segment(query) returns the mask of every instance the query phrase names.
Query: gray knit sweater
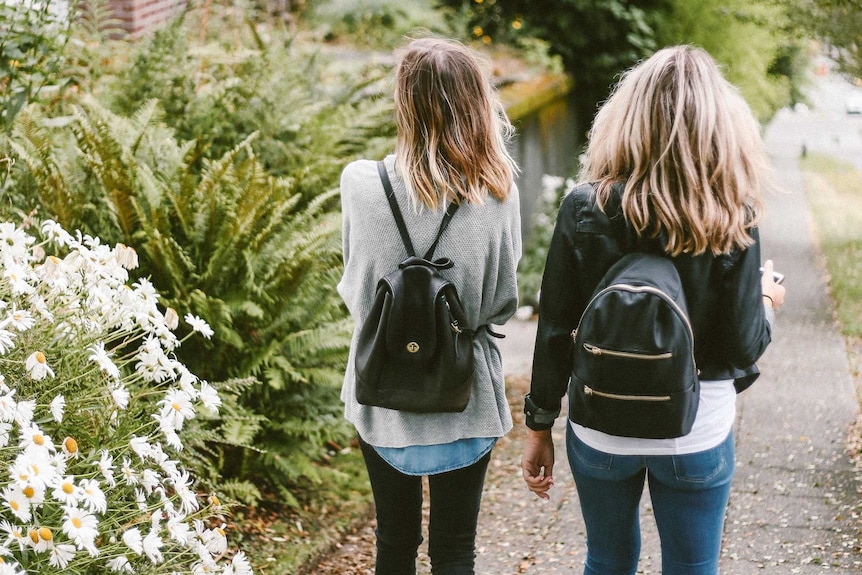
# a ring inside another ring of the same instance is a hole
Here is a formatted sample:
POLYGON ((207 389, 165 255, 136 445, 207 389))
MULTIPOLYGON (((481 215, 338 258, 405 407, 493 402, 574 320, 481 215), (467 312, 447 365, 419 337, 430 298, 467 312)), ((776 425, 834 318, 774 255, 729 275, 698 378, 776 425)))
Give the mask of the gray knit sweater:
MULTIPOLYGON (((361 405, 356 401, 354 368, 355 344, 359 328, 372 306, 378 279, 393 270, 407 257, 383 189, 375 161, 361 160, 349 164, 341 175, 344 272, 337 289, 357 324, 340 398, 345 403, 345 417, 354 424, 361 437, 371 445, 386 447, 439 444, 472 437, 501 437, 513 426, 506 396, 500 352, 493 338, 481 329, 474 342, 476 376, 469 405, 463 413, 415 414, 361 405)), ((485 324, 502 325, 515 312, 517 305, 516 269, 521 253, 520 220, 518 190, 513 184, 512 191, 503 203, 489 196, 482 205, 462 204, 441 238, 433 257, 449 257, 455 264, 453 268, 440 272, 456 286, 467 315, 468 325, 473 328, 485 324)), ((396 172, 394 155, 385 159, 390 179, 414 247, 420 255, 431 245, 443 215, 442 209, 436 213, 412 206, 402 178, 396 172)))

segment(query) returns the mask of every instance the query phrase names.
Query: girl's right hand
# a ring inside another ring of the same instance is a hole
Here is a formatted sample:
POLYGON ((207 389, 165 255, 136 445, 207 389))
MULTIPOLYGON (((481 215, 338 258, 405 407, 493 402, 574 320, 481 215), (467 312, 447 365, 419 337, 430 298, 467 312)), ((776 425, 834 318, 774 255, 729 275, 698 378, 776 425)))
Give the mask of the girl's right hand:
POLYGON ((775 283, 773 276, 774 266, 772 260, 767 260, 763 266, 764 270, 761 277, 762 292, 765 302, 770 302, 773 308, 777 309, 784 303, 785 289, 783 285, 775 283))

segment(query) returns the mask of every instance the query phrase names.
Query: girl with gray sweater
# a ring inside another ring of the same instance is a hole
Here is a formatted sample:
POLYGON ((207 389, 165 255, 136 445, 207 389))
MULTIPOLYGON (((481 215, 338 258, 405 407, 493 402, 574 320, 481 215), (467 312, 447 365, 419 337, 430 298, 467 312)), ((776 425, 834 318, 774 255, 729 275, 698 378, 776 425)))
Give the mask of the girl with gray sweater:
POLYGON ((417 254, 432 244, 447 204, 458 201, 460 207, 441 237, 435 255, 452 259, 456 265, 441 272, 457 289, 470 326, 477 328, 474 344, 475 376, 469 402, 464 412, 420 414, 363 405, 356 400, 355 365, 357 335, 372 306, 378 281, 407 257, 374 160, 359 160, 345 167, 341 178, 344 271, 338 289, 357 325, 341 393, 347 419, 356 427, 373 491, 377 517, 376 575, 408 575, 416 572, 415 561, 422 538, 422 476, 429 476, 430 498, 429 549, 433 574, 473 574, 476 527, 484 478, 493 444, 512 427, 499 349, 486 326, 505 323, 517 308, 516 268, 521 254, 519 199, 513 178, 517 168, 505 146, 511 128, 495 93, 475 54, 460 44, 438 38, 411 41, 397 66, 395 96, 397 135, 396 151, 383 162, 417 254))

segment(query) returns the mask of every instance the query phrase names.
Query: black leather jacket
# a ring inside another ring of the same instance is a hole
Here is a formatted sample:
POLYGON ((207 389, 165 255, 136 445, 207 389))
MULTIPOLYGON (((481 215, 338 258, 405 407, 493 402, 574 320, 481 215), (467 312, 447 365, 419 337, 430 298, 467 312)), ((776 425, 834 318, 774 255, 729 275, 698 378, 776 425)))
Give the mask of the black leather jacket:
MULTIPOLYGON (((572 366, 571 332, 575 329, 596 285, 610 266, 624 254, 636 250, 663 253, 661 239, 640 240, 622 215, 618 186, 603 212, 596 206, 594 188, 584 183, 566 195, 560 207, 543 277, 530 396, 537 407, 555 411, 560 408, 560 400, 566 392, 572 366)), ((738 393, 752 384, 759 374, 755 362, 764 352, 771 340, 771 327, 766 318, 760 282, 760 250, 758 229, 750 230, 756 243, 746 249, 719 256, 708 253, 696 256, 684 254, 672 259, 681 276, 695 342, 695 357, 701 380, 734 379, 738 393)))

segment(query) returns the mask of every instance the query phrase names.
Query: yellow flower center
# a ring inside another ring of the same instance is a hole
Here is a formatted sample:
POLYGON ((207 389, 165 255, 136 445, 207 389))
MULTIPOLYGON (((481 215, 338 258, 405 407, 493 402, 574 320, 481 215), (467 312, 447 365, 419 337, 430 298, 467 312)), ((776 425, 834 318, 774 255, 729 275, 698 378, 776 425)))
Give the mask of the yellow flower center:
POLYGON ((23 489, 23 493, 27 498, 31 498, 35 495, 35 491, 32 486, 28 486, 23 489))
POLYGON ((213 506, 220 506, 220 501, 218 497, 214 495, 212 496, 211 497, 211 502, 213 506))
POLYGON ((64 482, 62 485, 62 491, 67 494, 72 494, 74 490, 74 488, 72 484, 68 482, 64 482))
POLYGON ((71 437, 66 437, 64 440, 63 445, 66 451, 72 454, 77 453, 78 449, 78 445, 76 440, 71 437))
POLYGON ((45 439, 43 435, 36 433, 33 437, 33 443, 39 446, 40 446, 44 445, 45 441, 45 439))
POLYGON ((172 404, 173 409, 174 409, 179 412, 180 410, 181 412, 181 407, 178 403, 174 402, 172 404))
POLYGON ((39 537, 46 541, 50 541, 53 539, 53 535, 52 530, 46 527, 43 527, 38 530, 39 537))
POLYGON ((61 261, 59 258, 53 255, 49 255, 48 258, 52 263, 59 265, 61 261))
POLYGON ((35 358, 37 362, 42 364, 46 363, 46 357, 43 352, 39 351, 38 351, 36 352, 35 353, 35 358))
POLYGON ((82 523, 80 519, 76 517, 75 517, 70 520, 72 524, 75 528, 79 529, 82 527, 82 523))
POLYGON ((14 511, 18 511, 20 508, 20 507, 17 501, 13 500, 11 500, 9 504, 10 504, 10 506, 14 511))
POLYGON ((217 532, 222 536, 226 536, 226 534, 224 530, 220 527, 216 528, 217 532))
POLYGON ((36 530, 30 530, 28 534, 33 543, 38 543, 39 540, 39 536, 36 530))

